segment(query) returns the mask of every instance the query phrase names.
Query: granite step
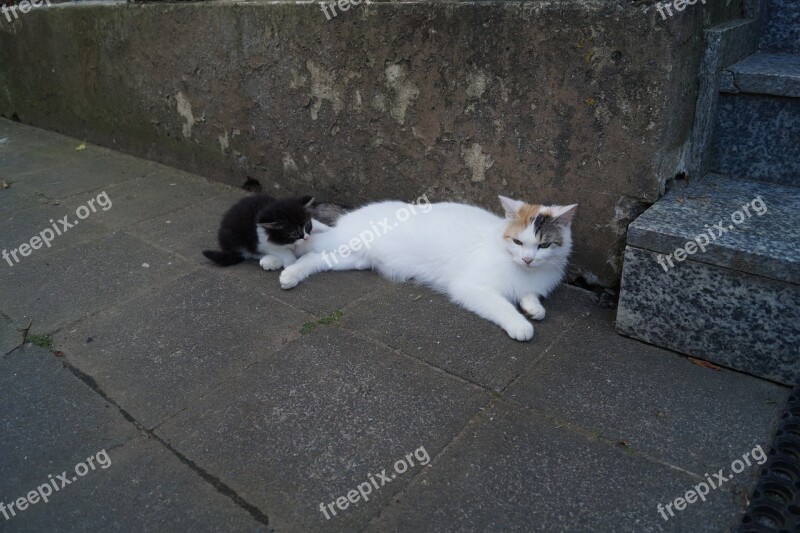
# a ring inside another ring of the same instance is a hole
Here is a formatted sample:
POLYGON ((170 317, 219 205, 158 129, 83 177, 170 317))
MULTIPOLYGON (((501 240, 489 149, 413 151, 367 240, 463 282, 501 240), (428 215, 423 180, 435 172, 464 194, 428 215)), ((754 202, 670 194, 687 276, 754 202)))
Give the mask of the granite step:
POLYGON ((721 81, 720 91, 728 93, 748 93, 792 97, 800 97, 800 54, 759 52, 750 56, 730 67, 724 71, 721 81))
POLYGON ((767 19, 760 44, 760 50, 774 52, 787 52, 800 53, 800 3, 796 0, 768 0, 767 13, 767 19))
POLYGON ((629 227, 616 329, 622 334, 755 375, 787 384, 800 383, 800 212, 800 191, 794 188, 763 182, 730 179, 724 176, 712 175, 691 186, 674 189, 633 222, 629 227))
POLYGON ((764 181, 786 186, 800 187, 800 72, 800 55, 785 54, 781 55, 756 54, 733 66, 722 78, 717 110, 714 141, 712 145, 710 171, 737 179, 764 181))

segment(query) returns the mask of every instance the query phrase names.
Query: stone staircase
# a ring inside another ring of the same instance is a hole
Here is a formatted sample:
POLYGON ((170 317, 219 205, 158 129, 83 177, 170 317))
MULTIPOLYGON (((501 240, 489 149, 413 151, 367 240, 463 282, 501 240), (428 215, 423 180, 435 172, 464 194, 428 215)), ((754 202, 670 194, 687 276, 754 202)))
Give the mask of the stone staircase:
POLYGON ((667 193, 629 226, 616 328, 620 333, 748 373, 788 384, 800 383, 800 4, 794 0, 771 0, 755 10, 748 19, 710 29, 693 136, 687 163, 689 180, 674 184, 667 193))

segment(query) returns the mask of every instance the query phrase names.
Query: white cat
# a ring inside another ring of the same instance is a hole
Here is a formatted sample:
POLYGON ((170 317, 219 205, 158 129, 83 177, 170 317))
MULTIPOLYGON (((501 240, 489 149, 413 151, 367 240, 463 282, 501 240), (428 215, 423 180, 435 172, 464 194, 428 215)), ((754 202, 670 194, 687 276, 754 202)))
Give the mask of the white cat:
POLYGON ((517 303, 532 319, 541 320, 546 314, 539 298, 549 294, 562 280, 571 248, 571 222, 578 204, 563 206, 533 205, 499 196, 506 215, 505 220, 479 207, 454 203, 428 204, 424 206, 392 201, 370 204, 344 215, 330 231, 318 235, 311 244, 312 251, 284 270, 280 276, 281 288, 290 289, 309 276, 324 270, 374 269, 393 281, 413 280, 449 295, 453 301, 500 326, 515 340, 530 341, 534 332, 533 325, 515 308, 517 303))

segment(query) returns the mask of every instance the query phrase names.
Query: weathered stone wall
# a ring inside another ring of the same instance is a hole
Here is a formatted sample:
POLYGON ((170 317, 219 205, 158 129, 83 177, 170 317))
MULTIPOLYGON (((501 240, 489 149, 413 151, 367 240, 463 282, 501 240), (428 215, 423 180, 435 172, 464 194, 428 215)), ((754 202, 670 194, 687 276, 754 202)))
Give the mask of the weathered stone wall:
POLYGON ((379 3, 355 6, 329 22, 316 3, 279 3, 60 5, 30 12, 11 24, 0 20, 0 114, 237 185, 251 175, 273 193, 306 193, 350 203, 386 198, 412 199, 424 193, 432 200, 464 200, 497 209, 497 193, 537 202, 579 203, 572 275, 609 286, 618 283, 627 222, 657 198, 664 182, 677 173, 692 123, 703 26, 741 13, 741 0, 692 5, 664 22, 649 2, 621 1, 543 1, 504 3, 379 3))

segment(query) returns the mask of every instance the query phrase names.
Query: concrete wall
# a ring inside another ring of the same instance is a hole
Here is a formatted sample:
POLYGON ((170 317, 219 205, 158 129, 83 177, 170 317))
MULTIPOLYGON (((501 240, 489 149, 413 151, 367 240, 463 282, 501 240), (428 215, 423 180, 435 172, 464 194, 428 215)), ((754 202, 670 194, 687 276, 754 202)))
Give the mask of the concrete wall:
POLYGON ((618 284, 627 223, 658 196, 666 180, 678 173, 692 123, 703 26, 741 14, 741 0, 696 4, 664 21, 649 1, 603 1, 463 2, 379 3, 355 6, 328 22, 318 3, 64 4, 27 13, 15 22, 0 21, 0 114, 238 185, 251 175, 273 193, 306 193, 350 203, 385 198, 413 199, 424 193, 433 200, 466 200, 497 209, 497 193, 537 202, 580 203, 571 276, 608 286, 618 284))

